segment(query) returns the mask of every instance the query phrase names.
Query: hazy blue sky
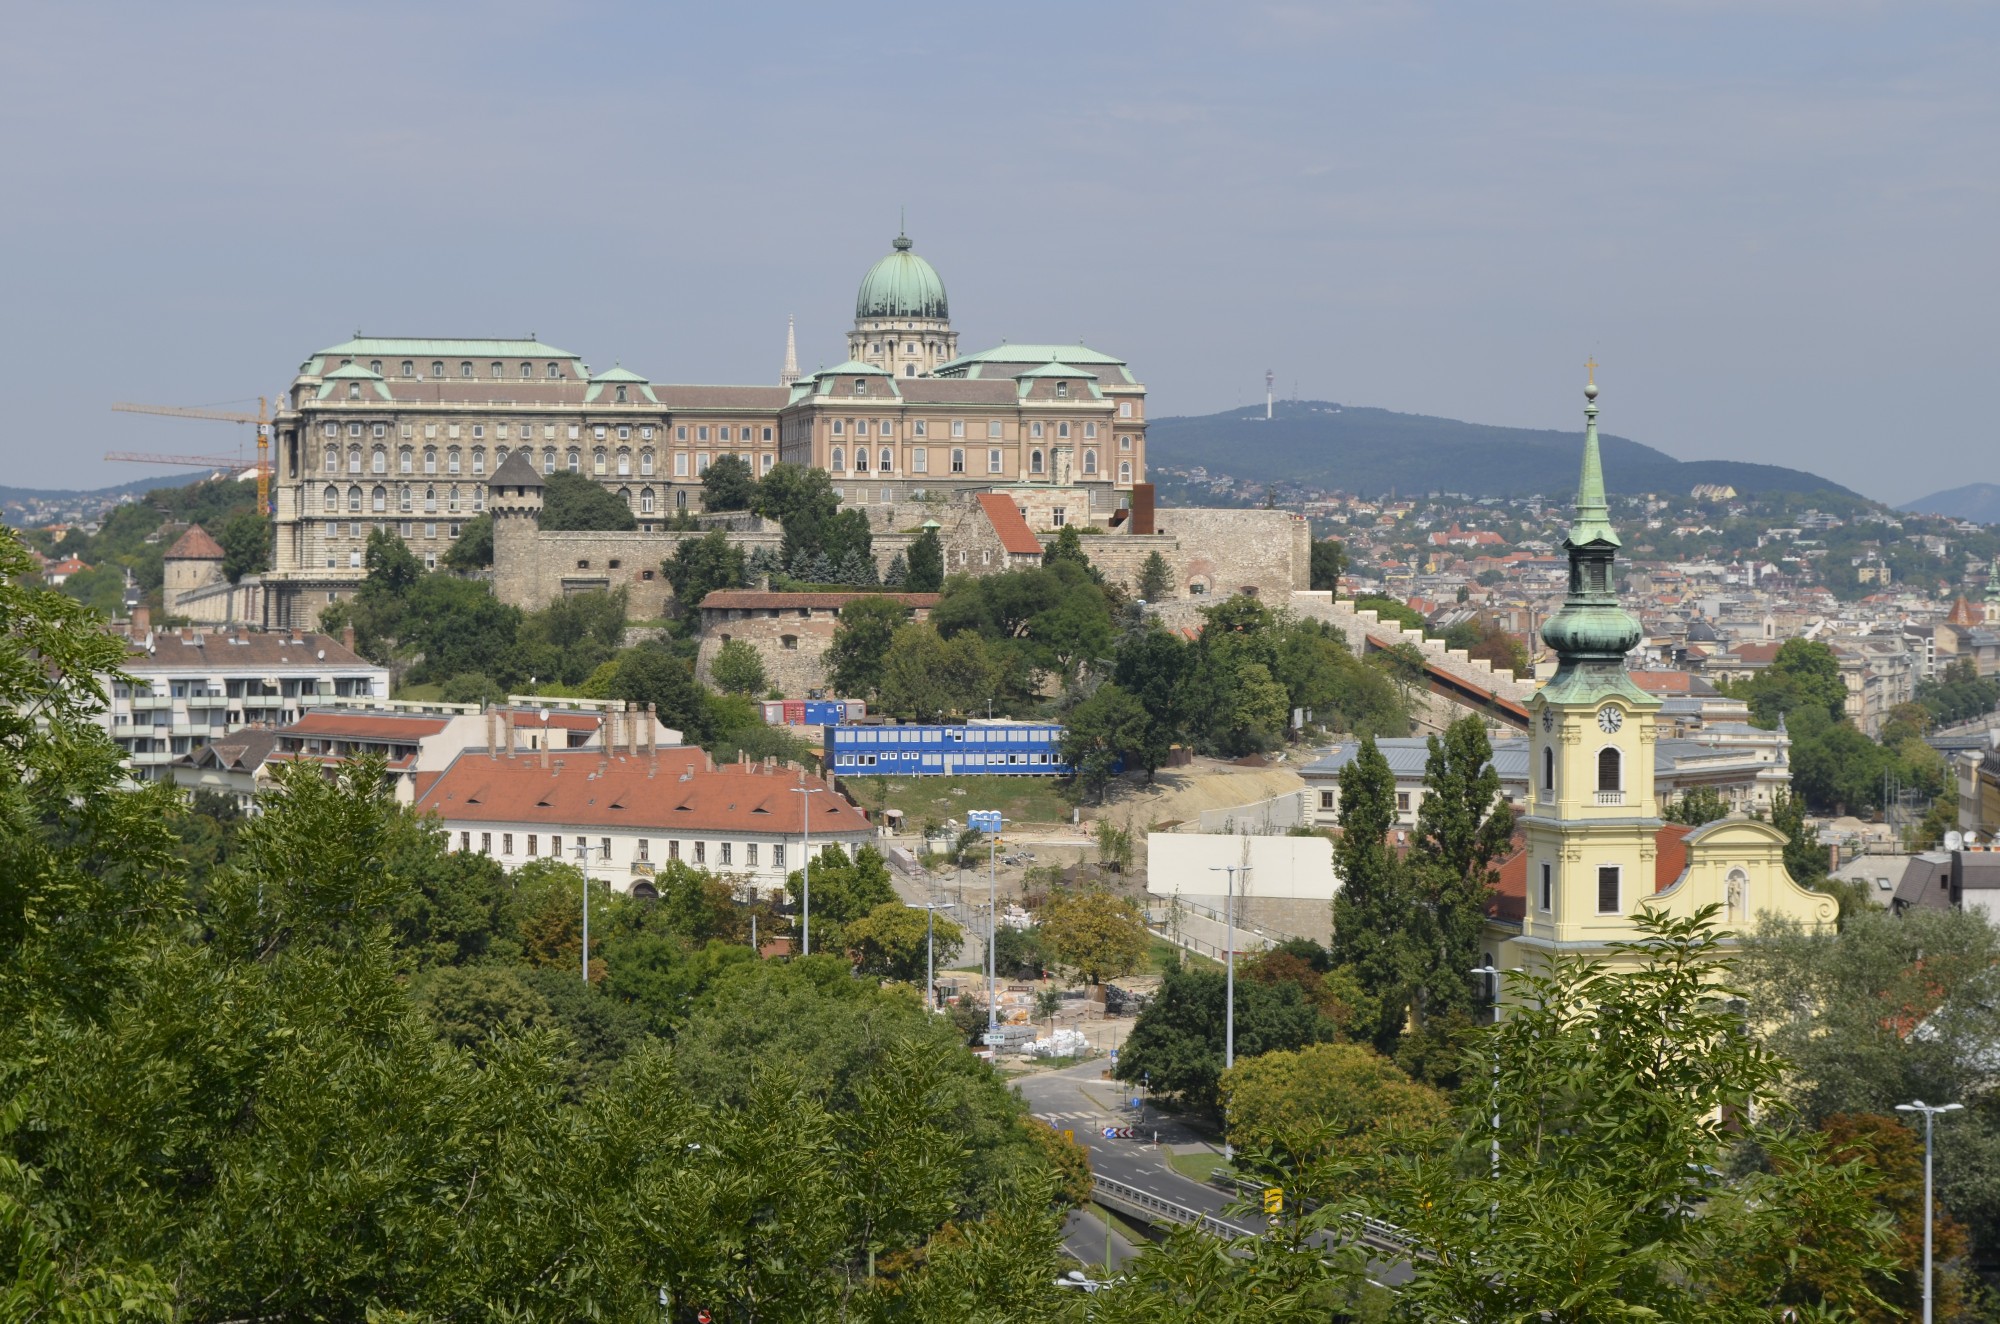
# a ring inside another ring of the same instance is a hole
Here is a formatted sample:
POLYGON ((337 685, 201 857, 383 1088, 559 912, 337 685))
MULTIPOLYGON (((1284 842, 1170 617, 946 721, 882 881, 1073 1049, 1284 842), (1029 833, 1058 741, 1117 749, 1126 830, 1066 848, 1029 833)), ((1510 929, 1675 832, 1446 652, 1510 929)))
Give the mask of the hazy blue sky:
POLYGON ((1082 338, 1131 360, 1161 413, 1207 412, 1259 399, 1267 366, 1287 393, 1498 423, 1575 427, 1584 355, 1600 359, 1606 426, 1676 454, 1807 466, 1885 500, 1996 476, 1993 389, 2000 278, 2000 11, 1990 4, 1790 2, 1175 4, 800 7, 701 4, 17 4, 0 47, 3 412, 8 485, 97 485, 141 472, 99 461, 103 449, 229 449, 233 429, 109 414, 116 398, 201 404, 279 392, 305 353, 351 334, 525 335, 670 381, 775 381, 790 313, 806 368, 842 359, 854 288, 908 207, 910 233, 946 279, 963 345, 1082 338))

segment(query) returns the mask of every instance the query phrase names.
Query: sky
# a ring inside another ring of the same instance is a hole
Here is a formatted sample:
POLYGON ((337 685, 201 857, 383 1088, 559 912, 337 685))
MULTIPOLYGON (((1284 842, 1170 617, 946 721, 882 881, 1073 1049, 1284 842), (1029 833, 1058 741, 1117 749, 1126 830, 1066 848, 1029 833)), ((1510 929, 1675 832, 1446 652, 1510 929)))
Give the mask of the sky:
POLYGON ((791 315, 806 369, 843 360, 855 286, 907 216, 910 236, 945 278, 962 347, 1080 340, 1129 360, 1155 414, 1200 414, 1261 401, 1267 368, 1282 394, 1516 426, 1579 428, 1584 359, 1596 356, 1605 428, 1685 458, 1729 458, 1804 467, 1888 502, 1997 477, 1992 371, 2000 322, 2000 7, 1978 3, 1723 0, 1569 3, 1092 3, 836 8, 752 4, 50 3, 14 0, 0 52, 0 305, 4 485, 91 488, 156 471, 102 462, 106 449, 234 452, 243 428, 111 413, 115 400, 233 407, 281 392, 306 355, 351 335, 525 336, 670 382, 775 382, 791 315))

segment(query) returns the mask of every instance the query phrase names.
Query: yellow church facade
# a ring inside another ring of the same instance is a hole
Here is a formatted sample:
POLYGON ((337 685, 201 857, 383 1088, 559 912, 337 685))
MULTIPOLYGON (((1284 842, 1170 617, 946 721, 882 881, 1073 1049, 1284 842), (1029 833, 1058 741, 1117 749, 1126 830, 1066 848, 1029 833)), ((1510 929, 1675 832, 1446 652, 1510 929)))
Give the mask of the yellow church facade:
POLYGON ((1542 631, 1560 664, 1531 702, 1529 807, 1519 822, 1524 847, 1503 864, 1485 932, 1485 962, 1502 970, 1543 971, 1558 955, 1577 954, 1625 965, 1611 944, 1641 939, 1638 918, 1648 912, 1681 918, 1713 904, 1720 928, 1741 935, 1767 913, 1794 919, 1811 928, 1834 925, 1837 899, 1795 883, 1783 864, 1784 834, 1768 823, 1734 815, 1693 829, 1662 821, 1653 782, 1660 701, 1635 685, 1624 660, 1641 636, 1641 625, 1618 601, 1614 573, 1620 541, 1609 521, 1596 425, 1595 380, 1586 389, 1586 436, 1574 521, 1565 541, 1571 571, 1565 604, 1542 631))

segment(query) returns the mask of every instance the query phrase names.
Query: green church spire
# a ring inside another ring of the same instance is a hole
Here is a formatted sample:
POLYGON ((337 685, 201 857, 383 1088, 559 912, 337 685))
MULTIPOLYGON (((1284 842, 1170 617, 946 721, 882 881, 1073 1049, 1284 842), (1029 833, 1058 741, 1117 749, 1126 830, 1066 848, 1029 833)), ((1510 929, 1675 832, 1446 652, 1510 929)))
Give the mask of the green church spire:
POLYGON ((1605 542, 1614 547, 1623 545, 1609 522, 1597 426, 1597 387, 1594 381, 1595 364, 1593 359, 1587 365, 1589 379, 1584 393, 1586 398, 1586 429, 1581 472, 1575 502, 1576 519, 1569 532, 1567 541, 1575 547, 1594 542, 1605 542))

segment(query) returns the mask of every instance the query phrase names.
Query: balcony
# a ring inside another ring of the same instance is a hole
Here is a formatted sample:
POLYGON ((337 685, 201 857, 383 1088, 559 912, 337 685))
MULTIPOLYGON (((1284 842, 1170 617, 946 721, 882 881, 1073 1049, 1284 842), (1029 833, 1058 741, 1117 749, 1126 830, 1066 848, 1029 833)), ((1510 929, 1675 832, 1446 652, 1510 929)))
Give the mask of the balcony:
POLYGON ((240 702, 245 709, 258 709, 281 708, 289 701, 281 694, 261 694, 259 695, 246 695, 241 698, 240 702))
POLYGON ((1595 793, 1595 803, 1599 806, 1622 806, 1625 802, 1625 793, 1621 790, 1600 790, 1595 793))
POLYGON ((190 711, 201 709, 226 709, 231 701, 226 694, 196 694, 187 697, 186 704, 190 711))
POLYGON ((175 700, 170 695, 148 695, 134 695, 129 702, 133 712, 150 711, 170 711, 175 700))

